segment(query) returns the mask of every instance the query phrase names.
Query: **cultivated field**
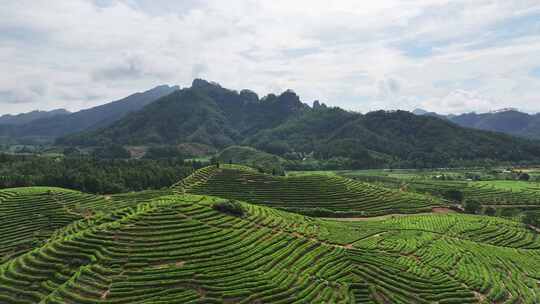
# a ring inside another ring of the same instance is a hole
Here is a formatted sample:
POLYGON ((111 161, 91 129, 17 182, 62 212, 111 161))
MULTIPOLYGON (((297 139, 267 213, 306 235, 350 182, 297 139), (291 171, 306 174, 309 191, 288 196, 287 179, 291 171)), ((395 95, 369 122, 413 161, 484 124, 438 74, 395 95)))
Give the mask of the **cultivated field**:
MULTIPOLYGON (((540 209, 540 184, 536 179, 528 181, 501 179, 501 176, 507 178, 509 174, 492 174, 486 173, 481 170, 469 169, 459 170, 375 170, 341 171, 332 172, 333 174, 396 189, 400 189, 415 193, 430 194, 439 197, 444 197, 445 192, 452 191, 458 191, 463 193, 463 201, 472 200, 477 201, 485 207, 490 206, 496 208, 514 208, 521 210, 540 209), (479 180, 473 180, 467 177, 473 176, 479 180)), ((532 169, 524 169, 519 172, 527 172, 534 177, 537 171, 532 169)))
POLYGON ((0 242, 0 303, 381 303, 540 303, 540 239, 537 233, 518 222, 500 218, 456 213, 409 214, 440 205, 431 196, 415 195, 338 177, 320 175, 285 178, 260 174, 243 166, 206 167, 174 186, 172 190, 152 191, 111 196, 97 196, 56 188, 19 188, 0 191, 0 225, 3 238, 0 242), (311 217, 274 208, 308 210, 322 206, 337 213, 348 209, 373 214, 410 213, 402 216, 388 216, 367 221, 349 221, 311 217))
POLYGON ((404 192, 390 189, 333 175, 315 174, 285 177, 262 174, 250 168, 232 165, 222 165, 221 168, 207 167, 197 172, 174 187, 178 191, 242 200, 254 203, 310 215, 339 217, 356 216, 370 216, 394 213, 413 213, 429 211, 434 207, 445 206, 446 202, 429 195, 404 192))

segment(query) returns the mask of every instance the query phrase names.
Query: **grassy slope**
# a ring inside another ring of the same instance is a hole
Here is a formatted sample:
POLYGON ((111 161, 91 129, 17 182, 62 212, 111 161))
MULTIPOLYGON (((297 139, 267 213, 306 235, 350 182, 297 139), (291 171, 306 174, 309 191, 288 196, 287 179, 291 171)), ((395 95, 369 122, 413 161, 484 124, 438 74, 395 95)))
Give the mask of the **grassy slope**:
MULTIPOLYGON (((0 303, 307 303, 477 303, 482 297, 490 301, 519 300, 523 303, 534 303, 540 299, 540 291, 536 281, 540 278, 540 239, 520 225, 506 220, 456 214, 411 216, 381 221, 347 223, 311 218, 266 207, 241 203, 246 211, 243 217, 235 217, 214 210, 211 205, 222 199, 193 195, 148 196, 146 202, 126 203, 129 207, 94 214, 56 231, 47 243, 0 265, 0 303)), ((26 202, 34 208, 48 204, 48 199, 34 204, 26 202)))
POLYGON ((217 159, 222 163, 227 163, 231 162, 236 164, 240 164, 259 169, 267 173, 272 173, 273 169, 276 174, 281 174, 284 170, 283 166, 286 162, 286 160, 278 156, 257 150, 251 147, 241 146, 230 146, 222 151, 217 155, 217 159))
POLYGON ((236 166, 223 165, 219 168, 209 167, 201 169, 185 180, 182 185, 178 184, 176 188, 195 194, 205 194, 246 201, 310 215, 340 217, 344 216, 379 215, 393 213, 412 213, 430 211, 432 207, 443 206, 444 202, 425 195, 407 193, 355 181, 337 176, 312 174, 287 177, 280 177, 262 174, 248 168, 236 166))

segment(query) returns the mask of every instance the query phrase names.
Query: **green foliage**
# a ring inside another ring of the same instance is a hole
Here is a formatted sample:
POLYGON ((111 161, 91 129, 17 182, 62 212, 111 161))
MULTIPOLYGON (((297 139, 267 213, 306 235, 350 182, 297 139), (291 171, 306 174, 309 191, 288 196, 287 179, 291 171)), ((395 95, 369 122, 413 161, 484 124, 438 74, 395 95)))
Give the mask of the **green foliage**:
MULTIPOLYGON (((510 218, 518 216, 523 210, 540 208, 540 192, 537 184, 532 182, 518 181, 513 178, 506 180, 500 180, 496 178, 505 178, 498 175, 500 171, 510 172, 511 170, 471 168, 469 169, 407 170, 365 170, 336 172, 341 175, 360 180, 410 192, 425 193, 451 200, 449 193, 461 192, 464 201, 471 200, 479 202, 485 210, 489 206, 496 209, 498 215, 510 218), (481 176, 482 181, 471 181, 465 180, 469 171, 481 176), (443 174, 447 179, 442 179, 443 174), (517 208, 509 208, 513 206, 517 208)), ((535 172, 529 168, 528 172, 535 172)))
POLYGON ((529 211, 525 213, 522 220, 524 224, 531 225, 536 227, 540 227, 540 214, 539 212, 529 211))
POLYGON ((386 166, 428 168, 490 163, 494 161, 507 161, 514 162, 537 159, 537 143, 500 134, 462 128, 451 123, 432 117, 419 117, 405 111, 388 112, 382 111, 372 112, 365 115, 351 113, 335 108, 312 110, 295 119, 290 120, 276 128, 262 131, 254 137, 247 140, 249 144, 264 150, 266 143, 280 141, 288 144, 292 152, 315 153, 316 159, 328 159, 332 157, 342 157, 364 161, 359 167, 366 168, 386 166), (472 151, 469 147, 476 147, 472 151))
POLYGON ((463 192, 458 190, 447 190, 442 193, 442 195, 443 197, 454 202, 462 202, 464 197, 463 192))
POLYGON ((426 211, 430 211, 432 207, 445 206, 444 202, 432 197, 389 189, 336 176, 313 174, 286 177, 263 174, 254 169, 240 166, 221 165, 219 169, 214 166, 206 167, 197 171, 180 183, 176 184, 173 188, 183 192, 247 201, 255 204, 264 205, 309 215, 337 217, 343 217, 387 214, 392 213, 410 213, 426 211))
POLYGON ((490 216, 494 216, 496 213, 496 209, 492 207, 488 207, 484 210, 484 214, 490 216))
POLYGON ((500 215, 506 217, 512 217, 516 216, 520 213, 519 209, 515 208, 504 208, 502 209, 501 210, 500 215))
POLYGON ((274 172, 273 175, 280 174, 280 175, 284 173, 284 167, 287 161, 281 157, 257 150, 251 147, 237 146, 232 146, 223 150, 217 155, 217 159, 223 163, 231 163, 245 165, 253 168, 260 169, 261 172, 270 173, 274 172))
POLYGON ((237 201, 231 200, 227 200, 229 201, 221 201, 217 202, 212 205, 212 208, 221 212, 222 212, 237 216, 243 216, 245 212, 243 207, 242 204, 237 201))
POLYGON ((63 150, 62 152, 64 156, 69 157, 74 157, 81 156, 83 155, 80 150, 74 147, 68 147, 64 149, 63 150))
POLYGON ((466 200, 464 204, 464 209, 466 213, 475 214, 480 210, 482 206, 481 206, 480 202, 479 202, 475 200, 466 200))
POLYGON ((129 152, 123 146, 116 144, 112 144, 106 146, 100 147, 95 150, 93 154, 96 157, 102 159, 129 159, 131 156, 129 152))
POLYGON ((417 116, 405 111, 379 111, 363 114, 346 111, 342 109, 319 106, 312 108, 302 103, 294 92, 287 91, 278 96, 273 93, 259 100, 253 92, 236 92, 202 80, 195 80, 192 86, 164 97, 114 123, 109 127, 90 131, 59 140, 63 143, 73 145, 106 145, 113 143, 124 145, 173 145, 193 143, 219 149, 237 145, 248 146, 295 161, 287 165, 291 168, 304 169, 317 164, 317 169, 328 169, 337 165, 341 169, 349 169, 391 167, 425 168, 491 164, 505 162, 539 162, 540 143, 496 133, 463 128, 450 122, 433 117, 417 116), (310 163, 311 158, 322 163, 310 163))
POLYGON ((175 159, 175 158, 179 159, 183 159, 186 157, 185 156, 181 154, 180 150, 177 147, 173 146, 154 146, 149 148, 146 152, 144 156, 144 158, 149 159, 175 159))
POLYGON ((38 156, 20 156, 0 154, 0 188, 22 187, 39 185, 60 187, 74 189, 92 193, 118 193, 130 191, 139 191, 149 189, 158 189, 169 186, 186 176, 199 167, 201 163, 195 162, 185 163, 181 160, 170 159, 152 160, 111 160, 82 157, 51 158, 38 156))
POLYGON ((456 214, 416 215, 352 222, 312 218, 267 207, 241 203, 246 211, 242 217, 215 210, 213 206, 224 199, 189 195, 152 195, 140 202, 144 194, 130 194, 108 199, 54 188, 49 195, 44 189, 26 188, 0 191, 0 213, 7 215, 0 218, 0 254, 4 259, 0 266, 0 302, 9 304, 52 303, 373 303, 478 303, 479 296, 489 303, 537 303, 539 299, 540 240, 520 223, 496 218, 456 214), (47 226, 47 218, 35 217, 35 221, 26 221, 36 211, 45 212, 51 208, 56 215, 51 218, 56 230, 34 238, 33 233, 47 226), (83 219, 65 216, 77 202, 82 210, 89 205, 100 212, 83 219))
POLYGON ((134 112, 107 128, 87 132, 60 140, 64 143, 75 145, 101 145, 112 142, 127 145, 165 144, 174 145, 184 143, 196 143, 221 148, 240 142, 242 138, 252 135, 261 129, 276 126, 289 118, 301 112, 308 107, 300 102, 297 95, 292 92, 285 92, 279 96, 271 95, 262 99, 254 98, 253 94, 240 93, 223 88, 216 84, 197 79, 193 82, 192 87, 175 92, 152 103, 140 111, 134 112))

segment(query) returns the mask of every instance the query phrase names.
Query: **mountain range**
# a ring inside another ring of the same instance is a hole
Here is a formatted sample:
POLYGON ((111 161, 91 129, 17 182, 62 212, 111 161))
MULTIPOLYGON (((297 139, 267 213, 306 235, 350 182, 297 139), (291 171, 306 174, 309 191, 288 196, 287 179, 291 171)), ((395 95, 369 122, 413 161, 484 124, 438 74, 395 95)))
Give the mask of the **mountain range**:
POLYGON ((57 139, 57 145, 99 146, 113 144, 126 145, 176 145, 190 143, 201 144, 220 149, 233 145, 251 146, 260 150, 288 158, 303 158, 307 156, 325 160, 340 158, 350 159, 359 162, 359 166, 376 166, 397 162, 425 166, 443 166, 451 163, 476 160, 519 161, 530 161, 540 159, 540 142, 515 137, 500 133, 463 128, 452 122, 427 115, 418 116, 406 111, 377 111, 364 114, 348 111, 316 102, 311 106, 303 103, 295 92, 288 90, 278 95, 270 94, 261 98, 250 90, 233 91, 222 87, 216 83, 195 79, 191 87, 178 90, 149 104, 140 110, 129 114, 106 127, 69 135, 57 139))
POLYGON ((49 118, 62 115, 68 115, 72 113, 64 109, 56 109, 49 111, 41 111, 37 110, 26 113, 17 114, 17 115, 8 114, 0 116, 0 125, 24 125, 36 120, 41 119, 49 118))
POLYGON ((420 109, 413 110, 413 113, 419 115, 436 117, 450 121, 463 127, 500 132, 522 137, 536 139, 540 139, 540 114, 532 114, 524 113, 512 108, 502 109, 502 110, 485 113, 474 113, 474 112, 455 115, 442 115, 434 112, 430 112, 420 109))
POLYGON ((291 117, 296 116, 310 108, 303 104, 295 93, 291 91, 284 92, 279 96, 272 94, 260 99, 256 93, 246 90, 238 92, 223 88, 217 84, 195 79, 191 87, 173 93, 149 105, 140 111, 132 113, 109 127, 70 136, 58 140, 63 144, 92 145, 100 145, 112 143, 127 145, 168 144, 177 144, 185 142, 195 142, 217 147, 224 147, 237 143, 261 130, 276 127, 291 117))
POLYGON ((511 162, 540 160, 540 141, 516 137, 496 132, 471 129, 475 128, 494 129, 487 123, 493 115, 508 117, 506 124, 495 130, 514 134, 523 129, 517 123, 523 117, 533 120, 527 114, 509 111, 485 115, 469 114, 454 116, 444 116, 424 111, 414 111, 417 115, 404 111, 377 111, 363 114, 329 106, 316 100, 311 106, 302 102, 294 91, 288 90, 280 94, 271 94, 261 97, 251 90, 236 91, 225 88, 216 83, 196 78, 190 87, 162 86, 93 108, 73 113, 60 112, 56 115, 41 113, 44 117, 38 117, 34 114, 19 115, 20 121, 13 120, 8 124, 0 124, 0 137, 18 140, 37 140, 63 146, 85 146, 104 147, 113 145, 132 146, 196 146, 198 150, 219 150, 235 145, 247 146, 292 160, 318 159, 331 162, 346 159, 349 165, 356 167, 378 167, 384 165, 390 166, 397 163, 401 166, 437 166, 458 165, 466 162, 505 161, 511 162), (34 118, 23 124, 23 117, 28 116, 34 118))
POLYGON ((179 89, 178 86, 162 85, 141 93, 136 93, 122 99, 91 108, 72 113, 62 110, 57 110, 49 112, 37 111, 14 116, 10 115, 5 115, 0 117, 0 136, 21 142, 29 141, 50 142, 59 137, 78 132, 93 130, 105 127, 122 118, 128 113, 137 111, 154 101, 179 89))

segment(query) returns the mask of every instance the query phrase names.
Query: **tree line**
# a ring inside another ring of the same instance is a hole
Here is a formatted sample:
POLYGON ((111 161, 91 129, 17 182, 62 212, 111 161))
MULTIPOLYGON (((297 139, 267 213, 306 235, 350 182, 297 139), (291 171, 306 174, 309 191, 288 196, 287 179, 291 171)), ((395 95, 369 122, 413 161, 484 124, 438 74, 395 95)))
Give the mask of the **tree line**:
POLYGON ((203 166, 200 162, 193 161, 187 162, 179 158, 167 159, 142 159, 138 160, 116 159, 100 159, 93 157, 49 157, 34 155, 16 155, 0 154, 0 188, 35 186, 52 186, 72 189, 90 193, 109 194, 152 189, 160 189, 171 185, 190 174, 195 170, 203 166))

